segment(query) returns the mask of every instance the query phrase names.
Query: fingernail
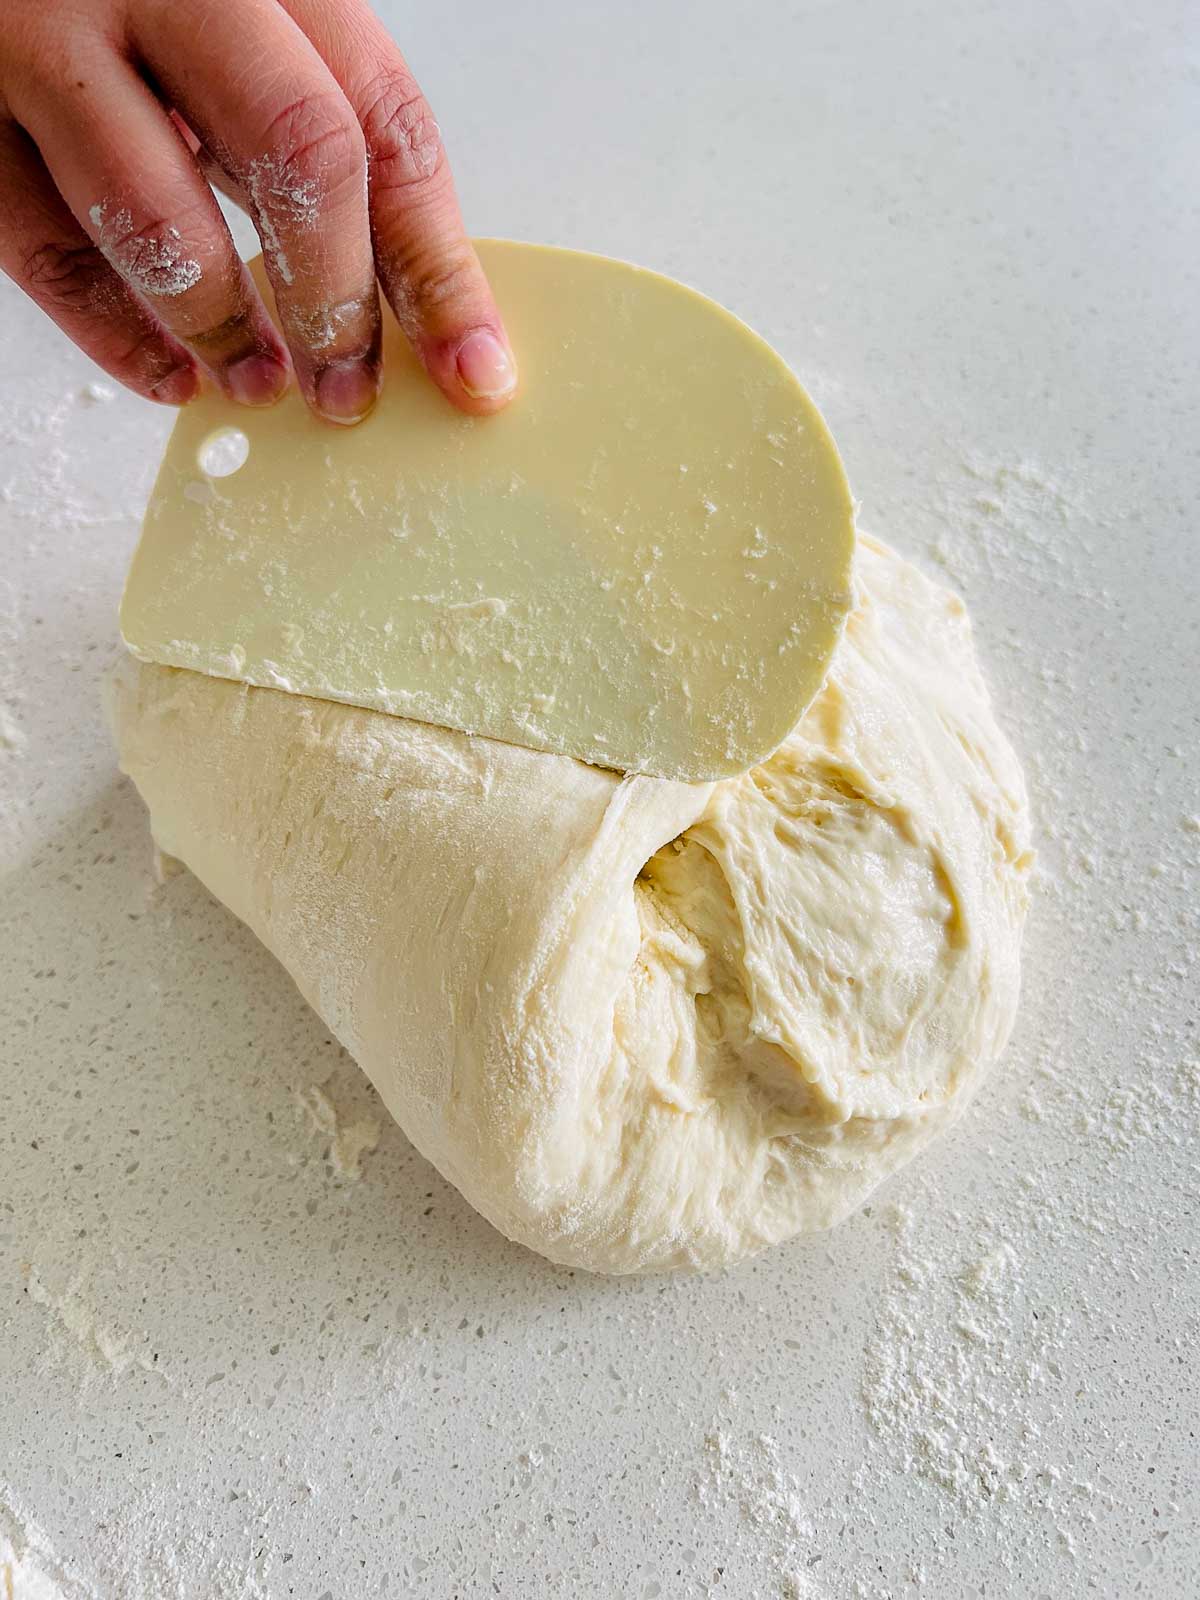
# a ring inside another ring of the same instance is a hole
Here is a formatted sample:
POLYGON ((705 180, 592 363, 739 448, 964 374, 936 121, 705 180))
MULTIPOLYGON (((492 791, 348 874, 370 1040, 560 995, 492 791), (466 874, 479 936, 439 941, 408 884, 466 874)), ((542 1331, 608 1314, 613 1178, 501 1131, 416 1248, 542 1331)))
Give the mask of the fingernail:
POLYGON ((499 398, 510 393, 516 386, 516 368, 511 354, 495 333, 488 329, 481 329, 468 334, 459 347, 456 358, 457 372, 463 388, 473 398, 486 399, 499 398))
POLYGON ((273 357, 252 354, 237 361, 225 369, 225 382, 231 396, 238 403, 249 406, 267 406, 275 403, 287 388, 289 377, 286 367, 273 357))
POLYGON ((168 405, 179 406, 186 404, 197 396, 200 386, 200 378, 195 368, 187 365, 180 365, 173 369, 150 390, 151 396, 160 403, 168 405))
POLYGON ((360 359, 333 362, 323 370, 316 383, 316 407, 326 419, 337 424, 349 426, 359 422, 369 414, 378 396, 378 374, 360 359))

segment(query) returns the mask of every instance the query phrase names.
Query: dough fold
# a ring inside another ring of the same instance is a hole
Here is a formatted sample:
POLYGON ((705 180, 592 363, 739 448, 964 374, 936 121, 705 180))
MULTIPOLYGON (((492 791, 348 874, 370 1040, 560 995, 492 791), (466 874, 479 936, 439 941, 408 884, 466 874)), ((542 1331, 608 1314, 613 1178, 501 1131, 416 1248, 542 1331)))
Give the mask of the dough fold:
POLYGON ((796 1234, 836 1224, 959 1114, 1007 1038, 1017 1007, 1020 939, 1031 859, 1023 775, 991 712, 962 603, 879 543, 859 536, 855 605, 820 696, 772 760, 743 777, 702 787, 629 776, 414 722, 125 659, 109 681, 110 714, 123 766, 148 804, 156 845, 185 864, 264 941, 364 1070, 412 1141, 498 1229, 556 1261, 604 1273, 722 1266, 796 1234))

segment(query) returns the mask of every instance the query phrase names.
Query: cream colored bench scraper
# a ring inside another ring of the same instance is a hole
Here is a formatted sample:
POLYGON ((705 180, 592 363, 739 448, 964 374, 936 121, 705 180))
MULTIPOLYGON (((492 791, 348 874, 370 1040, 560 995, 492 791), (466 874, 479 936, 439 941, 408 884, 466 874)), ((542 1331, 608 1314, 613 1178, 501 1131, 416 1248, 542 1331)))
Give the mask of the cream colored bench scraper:
POLYGON ((359 427, 341 432, 311 418, 295 392, 270 411, 249 411, 207 394, 180 413, 159 474, 121 604, 121 633, 136 656, 217 676, 377 709, 637 773, 701 782, 745 771, 776 750, 819 687, 850 604, 854 512, 840 461, 820 415, 784 362, 742 322, 703 296, 661 275, 600 256, 505 241, 482 241, 478 247, 519 357, 521 390, 504 413, 481 420, 458 415, 427 381, 389 315, 385 332, 386 387, 375 413, 359 427))

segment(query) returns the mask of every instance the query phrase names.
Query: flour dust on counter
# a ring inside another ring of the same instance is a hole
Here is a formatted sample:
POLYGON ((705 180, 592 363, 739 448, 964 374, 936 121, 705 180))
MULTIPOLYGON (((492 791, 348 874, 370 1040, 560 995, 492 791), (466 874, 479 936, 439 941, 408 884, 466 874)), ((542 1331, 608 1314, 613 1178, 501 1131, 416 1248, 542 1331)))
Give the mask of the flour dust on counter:
MULTIPOLYGON (((108 384, 84 379, 37 400, 8 398, 0 403, 0 452, 8 467, 0 481, 0 520, 4 541, 4 570, 0 572, 0 871, 20 860, 32 836, 27 796, 32 772, 59 765, 65 757, 50 741, 55 730, 27 681, 27 661, 38 650, 56 649, 73 678, 88 664, 73 658, 79 642, 76 620, 90 610, 103 587, 92 577, 108 541, 137 526, 152 475, 151 462, 123 472, 119 495, 77 470, 85 438, 103 438, 106 423, 119 425, 125 407, 111 407, 119 392, 108 384), (48 609, 22 582, 22 571, 52 558, 65 543, 87 545, 56 608, 48 609)), ((102 633, 105 660, 112 654, 111 628, 102 633)), ((90 638, 86 652, 99 659, 100 641, 90 638)), ((102 603, 107 612, 111 598, 105 593, 102 603)))
POLYGON ((56 1554, 48 1538, 34 1521, 19 1518, 10 1507, 0 1502, 0 1591, 6 1600, 95 1600, 95 1590, 71 1572, 56 1554))
POLYGON ((335 1070, 329 1079, 310 1083, 296 1093, 297 1114, 305 1120, 314 1135, 321 1141, 322 1153, 332 1175, 345 1182, 358 1182, 363 1174, 364 1161, 378 1148, 382 1123, 376 1112, 378 1101, 351 1063, 350 1074, 343 1075, 335 1070))

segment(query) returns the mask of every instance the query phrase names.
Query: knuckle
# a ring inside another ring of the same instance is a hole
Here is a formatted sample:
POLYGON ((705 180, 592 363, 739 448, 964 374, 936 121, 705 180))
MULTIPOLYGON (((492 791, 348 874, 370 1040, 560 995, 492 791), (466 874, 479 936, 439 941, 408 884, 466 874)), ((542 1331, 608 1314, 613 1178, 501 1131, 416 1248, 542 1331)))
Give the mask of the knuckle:
POLYGON ((360 182, 367 166, 363 133, 340 96, 319 93, 300 97, 272 117, 263 142, 263 155, 252 162, 247 177, 247 187, 255 207, 301 225, 314 219, 324 199, 341 187, 360 182))
POLYGON ((83 311, 93 307, 108 268, 101 251, 93 245, 66 245, 45 241, 28 250, 21 264, 21 275, 30 293, 41 302, 70 311, 83 311))
POLYGON ((320 300, 314 304, 303 304, 289 298, 279 303, 289 341, 294 339, 312 356, 327 356, 331 352, 343 356, 359 351, 369 353, 376 349, 381 333, 381 326, 377 291, 373 280, 367 287, 341 301, 320 300))
POLYGON ((435 177, 444 166, 444 152, 439 127, 423 95, 403 73, 393 70, 382 74, 371 84, 363 100, 361 120, 372 170, 373 182, 388 187, 406 187, 426 182, 435 177))
POLYGON ((450 247, 435 257, 415 260, 403 274, 410 293, 422 313, 429 314, 464 298, 474 290, 476 279, 476 268, 473 253, 465 241, 461 245, 450 247))
POLYGON ((201 264, 194 256, 179 227, 160 218, 137 222, 128 208, 111 206, 103 203, 92 208, 90 216, 102 252, 123 277, 142 293, 152 298, 176 298, 185 295, 200 283, 202 276, 201 264))

